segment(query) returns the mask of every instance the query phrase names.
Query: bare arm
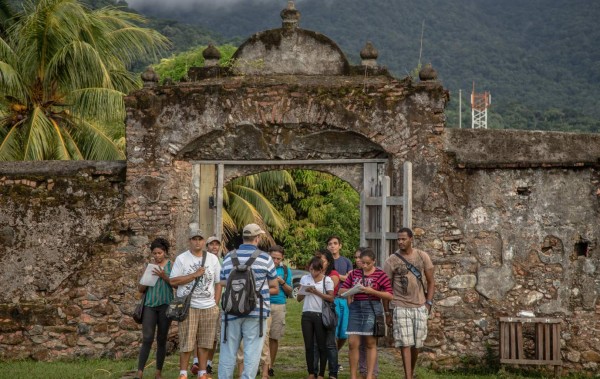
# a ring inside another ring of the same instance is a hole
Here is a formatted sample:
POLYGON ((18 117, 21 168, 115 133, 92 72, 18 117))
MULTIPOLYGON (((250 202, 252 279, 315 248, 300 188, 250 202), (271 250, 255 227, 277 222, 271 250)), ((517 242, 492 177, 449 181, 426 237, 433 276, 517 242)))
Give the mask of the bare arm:
POLYGON ((221 299, 222 293, 222 287, 221 282, 218 282, 215 286, 215 296, 214 296, 216 304, 219 305, 221 299))
POLYGON ((279 281, 277 279, 269 280, 269 294, 272 295, 277 295, 279 292, 279 281))
MULTIPOLYGON (((430 268, 432 269, 425 270, 425 274, 427 281, 427 296, 426 301, 432 301, 435 291, 435 289, 434 268, 430 268)), ((430 312, 431 308, 431 305, 427 304, 426 305, 427 308, 430 312)))
POLYGON ((277 282, 281 285, 286 297, 288 297, 291 295, 292 291, 293 288, 286 283, 282 278, 278 277, 277 282))
POLYGON ((390 293, 386 291, 378 291, 371 287, 363 287, 362 292, 372 296, 380 297, 378 298, 389 301, 393 299, 393 295, 390 293))
POLYGON ((332 302, 334 301, 333 290, 327 291, 326 290, 326 294, 324 294, 320 292, 315 288, 308 288, 307 291, 327 301, 332 302))

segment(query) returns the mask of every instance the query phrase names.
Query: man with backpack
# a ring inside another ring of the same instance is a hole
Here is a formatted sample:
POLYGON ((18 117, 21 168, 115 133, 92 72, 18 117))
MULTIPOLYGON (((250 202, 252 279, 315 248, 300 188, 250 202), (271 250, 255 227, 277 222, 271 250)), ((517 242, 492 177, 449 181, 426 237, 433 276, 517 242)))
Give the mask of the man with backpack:
POLYGON ((244 227, 242 235, 243 242, 238 249, 230 252, 224 259, 220 278, 221 284, 225 286, 222 302, 224 312, 222 320, 221 341, 218 374, 220 379, 232 379, 236 364, 236 354, 242 340, 244 347, 244 365, 242 379, 253 379, 259 366, 260 354, 263 346, 266 329, 265 321, 270 313, 270 292, 275 295, 280 291, 275 266, 269 254, 258 249, 257 245, 265 232, 256 224, 249 224, 244 227))

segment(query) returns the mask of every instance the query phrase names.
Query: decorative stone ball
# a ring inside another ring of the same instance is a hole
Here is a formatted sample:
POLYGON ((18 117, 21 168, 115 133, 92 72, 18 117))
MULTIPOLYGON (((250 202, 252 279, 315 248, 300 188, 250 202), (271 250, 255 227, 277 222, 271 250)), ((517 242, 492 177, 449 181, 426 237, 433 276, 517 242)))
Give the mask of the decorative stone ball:
POLYGON ((419 72, 419 79, 422 81, 432 81, 437 79, 437 73, 430 63, 427 63, 419 72))
POLYGON ((202 54, 205 60, 209 60, 213 59, 218 60, 221 58, 221 54, 219 50, 211 44, 209 44, 207 48, 203 50, 202 54))
POLYGON ((297 24, 300 18, 300 13, 295 7, 295 5, 293 1, 288 1, 288 4, 286 8, 282 10, 280 14, 284 24, 286 23, 297 24))
POLYGON ((141 74, 141 78, 143 82, 147 82, 156 83, 159 81, 159 76, 154 70, 152 66, 148 66, 148 68, 141 74))
POLYGON ((363 59, 373 59, 373 60, 377 59, 378 55, 378 51, 373 45, 370 41, 368 41, 360 52, 360 57, 363 59))

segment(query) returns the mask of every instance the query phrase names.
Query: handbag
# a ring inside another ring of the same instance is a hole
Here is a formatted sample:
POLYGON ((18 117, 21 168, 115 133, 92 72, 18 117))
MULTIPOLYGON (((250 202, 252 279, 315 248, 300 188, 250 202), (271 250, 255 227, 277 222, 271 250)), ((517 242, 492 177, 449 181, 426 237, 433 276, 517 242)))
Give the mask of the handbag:
MULTIPOLYGON (((338 318, 337 314, 335 310, 335 304, 331 302, 327 301, 323 299, 322 302, 322 312, 321 316, 323 325, 327 330, 331 330, 336 328, 338 322, 338 318)), ((323 293, 326 293, 325 282, 325 276, 323 279, 323 293)))
MULTIPOLYGON (((372 302, 369 295, 369 299, 368 300, 372 310, 375 317, 374 325, 373 330, 373 337, 382 337, 386 336, 386 326, 384 316, 383 314, 377 314, 375 310, 372 302)), ((362 276, 363 286, 365 286, 364 275, 364 270, 361 270, 362 276)))
MULTIPOLYGON (((169 305, 166 311, 166 316, 169 320, 181 322, 185 320, 188 316, 191 303, 192 295, 199 281, 197 277, 191 290, 187 295, 181 296, 175 296, 169 305)), ((208 252, 204 251, 203 256, 201 267, 204 267, 206 261, 207 253, 208 252)))
POLYGON ((138 302, 136 306, 133 313, 132 312, 132 317, 135 322, 141 325, 143 318, 144 304, 146 295, 145 291, 144 294, 141 299, 139 303, 138 302))

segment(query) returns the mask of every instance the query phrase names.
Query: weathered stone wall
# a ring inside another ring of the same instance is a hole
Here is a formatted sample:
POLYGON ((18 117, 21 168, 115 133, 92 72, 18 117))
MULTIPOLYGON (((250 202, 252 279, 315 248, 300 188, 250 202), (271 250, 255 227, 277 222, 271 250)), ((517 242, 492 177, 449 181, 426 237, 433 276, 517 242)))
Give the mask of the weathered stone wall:
MULTIPOLYGON (((289 7, 283 29, 252 36, 237 54, 252 61, 269 55, 268 65, 249 68, 241 77, 221 68, 195 68, 190 76, 201 81, 148 87, 127 97, 127 163, 56 162, 0 164, 0 262, 3 266, 0 284, 0 358, 52 359, 81 356, 134 356, 139 349, 140 329, 128 316, 133 309, 138 276, 152 239, 161 235, 173 242, 172 252, 186 251, 188 225, 197 218, 198 196, 193 179, 195 162, 206 160, 245 161, 268 160, 268 166, 228 165, 225 178, 276 168, 279 160, 344 159, 385 159, 392 182, 392 195, 402 195, 402 166, 405 161, 413 162, 413 221, 417 244, 429 252, 436 266, 436 305, 425 356, 436 367, 455 368, 469 357, 480 359, 498 346, 498 318, 527 310, 564 320, 561 336, 562 355, 569 369, 595 371, 600 360, 600 285, 598 239, 600 235, 600 135, 486 130, 445 130, 444 112, 449 95, 431 71, 416 83, 409 79, 397 80, 378 67, 350 67, 338 47, 325 37, 292 27, 299 14, 289 7), (297 46, 288 37, 294 34, 302 35, 297 46), (300 57, 296 66, 285 63, 300 57)), ((305 166, 337 174, 361 191, 361 166, 305 166)))

